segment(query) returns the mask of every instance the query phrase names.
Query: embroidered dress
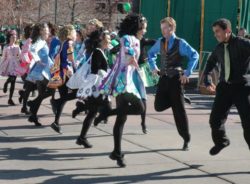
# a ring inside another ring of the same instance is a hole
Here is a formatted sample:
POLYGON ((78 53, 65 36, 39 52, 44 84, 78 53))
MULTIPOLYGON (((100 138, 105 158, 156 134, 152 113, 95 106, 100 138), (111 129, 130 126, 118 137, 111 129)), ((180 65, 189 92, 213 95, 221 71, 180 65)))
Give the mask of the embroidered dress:
POLYGON ((18 68, 16 70, 17 74, 21 76, 29 72, 30 67, 30 63, 31 64, 33 59, 30 50, 32 40, 29 37, 27 40, 23 41, 23 44, 20 56, 20 64, 18 68))
POLYGON ((4 47, 2 58, 2 60, 0 64, 0 75, 5 76, 16 76, 19 74, 16 71, 17 68, 19 67, 20 63, 19 59, 21 50, 20 50, 19 46, 14 44, 15 45, 9 45, 4 47))
POLYGON ((75 72, 74 59, 74 51, 73 42, 72 40, 68 40, 63 43, 62 48, 60 55, 60 69, 61 73, 60 73, 62 78, 66 77, 65 76, 65 74, 68 78, 72 77, 68 75, 69 70, 72 74, 75 72))
POLYGON ((47 44, 46 41, 39 39, 36 43, 32 44, 30 50, 35 63, 32 67, 29 74, 28 73, 27 80, 28 80, 32 82, 40 81, 44 79, 44 77, 48 80, 49 80, 51 75, 50 73, 50 69, 53 65, 53 61, 50 59, 49 54, 49 49, 47 44))
MULTIPOLYGON (((81 99, 87 99, 87 98, 92 96, 96 98, 100 96, 100 92, 98 87, 100 86, 102 81, 107 75, 108 66, 107 59, 108 59, 105 54, 101 49, 97 48, 93 51, 93 53, 89 59, 89 74, 87 74, 85 78, 81 78, 83 79, 81 83, 77 93, 77 97, 81 99)), ((85 72, 83 72, 81 76, 83 76, 85 72)))
POLYGON ((103 81, 99 88, 100 88, 100 93, 106 95, 111 95, 116 96, 122 93, 131 93, 138 97, 140 99, 146 99, 146 92, 145 87, 141 78, 138 71, 135 66, 130 64, 131 57, 135 57, 135 58, 138 62, 138 60, 140 53, 140 44, 139 40, 134 36, 126 35, 121 38, 121 48, 118 56, 116 62, 106 78, 103 81))

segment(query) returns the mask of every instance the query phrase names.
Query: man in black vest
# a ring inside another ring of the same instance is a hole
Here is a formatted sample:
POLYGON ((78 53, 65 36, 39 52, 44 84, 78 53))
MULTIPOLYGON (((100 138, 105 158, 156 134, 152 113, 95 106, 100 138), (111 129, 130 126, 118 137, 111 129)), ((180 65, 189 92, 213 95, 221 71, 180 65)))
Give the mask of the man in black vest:
POLYGON ((184 100, 183 85, 189 82, 188 78, 191 74, 196 66, 198 62, 199 54, 184 40, 179 38, 175 36, 176 27, 176 23, 174 19, 170 17, 165 17, 161 22, 161 29, 163 37, 159 38, 152 48, 148 51, 148 60, 151 70, 156 74, 160 75, 160 79, 158 84, 157 89, 154 106, 156 111, 163 111, 171 107, 172 107, 173 113, 177 128, 179 134, 184 140, 183 150, 188 150, 188 144, 190 140, 190 137, 188 124, 188 120, 184 105, 184 100), (156 65, 157 54, 160 53, 161 57, 161 64, 160 71, 156 65), (188 57, 188 65, 185 71, 183 69, 183 57, 188 57))
POLYGON ((218 64, 220 69, 220 75, 219 82, 216 88, 216 94, 209 121, 212 131, 212 138, 215 145, 210 150, 210 155, 216 155, 224 148, 230 144, 229 140, 226 134, 224 125, 232 105, 235 105, 237 109, 241 119, 244 132, 244 137, 250 149, 250 41, 243 38, 237 37, 232 33, 230 20, 224 19, 220 19, 213 23, 213 31, 215 36, 219 43, 214 50, 207 62, 204 74, 205 75, 204 82, 209 91, 215 91, 215 87, 210 80, 209 75, 213 68, 218 64))

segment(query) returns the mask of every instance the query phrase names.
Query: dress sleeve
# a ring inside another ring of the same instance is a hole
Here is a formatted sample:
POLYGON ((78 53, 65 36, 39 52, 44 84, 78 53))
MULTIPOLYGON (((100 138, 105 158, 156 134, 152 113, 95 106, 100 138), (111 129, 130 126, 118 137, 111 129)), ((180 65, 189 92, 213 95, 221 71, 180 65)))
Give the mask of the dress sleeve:
POLYGON ((7 58, 7 47, 4 47, 2 55, 2 60, 0 61, 4 62, 7 58))
POLYGON ((128 35, 126 35, 122 37, 122 44, 125 49, 125 53, 128 55, 133 56, 135 56, 135 51, 133 47, 132 48, 131 43, 128 35))

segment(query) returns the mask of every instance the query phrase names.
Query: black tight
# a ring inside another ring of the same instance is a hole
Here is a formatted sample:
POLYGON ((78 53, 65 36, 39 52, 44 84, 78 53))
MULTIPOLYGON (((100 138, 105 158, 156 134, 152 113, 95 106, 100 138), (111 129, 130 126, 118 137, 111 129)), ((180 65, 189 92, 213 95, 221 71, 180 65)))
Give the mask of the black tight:
POLYGON ((121 142, 123 131, 124 126, 127 119, 127 115, 139 115, 145 112, 145 108, 143 100, 140 99, 135 96, 135 95, 127 93, 125 93, 118 96, 117 96, 116 100, 117 104, 117 108, 111 111, 113 112, 109 113, 112 115, 116 113, 118 115, 117 116, 113 130, 114 142, 114 146, 113 155, 114 155, 118 158, 122 158, 121 147, 121 142))
POLYGON ((103 97, 101 96, 97 97, 99 98, 90 97, 87 99, 85 104, 86 108, 88 111, 88 113, 86 117, 83 122, 82 130, 81 131, 80 138, 84 139, 85 138, 86 138, 87 133, 91 125, 95 118, 99 108, 101 107, 105 107, 103 108, 111 110, 111 103, 107 100, 109 99, 103 99, 103 97))
POLYGON ((9 100, 12 99, 14 92, 15 88, 16 76, 9 76, 5 83, 4 84, 4 88, 7 89, 8 87, 9 82, 11 85, 10 87, 9 100))

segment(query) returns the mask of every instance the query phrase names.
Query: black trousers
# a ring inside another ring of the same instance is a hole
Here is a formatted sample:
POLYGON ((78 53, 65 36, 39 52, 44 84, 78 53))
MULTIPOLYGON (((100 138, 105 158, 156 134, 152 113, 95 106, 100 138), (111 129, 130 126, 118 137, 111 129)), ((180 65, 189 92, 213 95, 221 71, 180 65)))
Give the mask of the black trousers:
POLYGON ((59 122, 64 106, 66 103, 68 101, 76 99, 77 88, 76 90, 71 90, 66 86, 66 82, 65 81, 64 85, 63 85, 59 88, 58 89, 60 96, 60 98, 55 100, 54 99, 56 106, 56 110, 55 121, 53 121, 57 124, 59 124, 59 122))
POLYGON ((53 95, 55 91, 54 89, 51 89, 47 87, 47 85, 49 81, 47 79, 43 79, 45 80, 39 81, 36 82, 38 91, 38 96, 32 101, 31 102, 32 105, 31 106, 30 110, 32 115, 35 116, 36 116, 41 104, 44 99, 48 97, 53 95))
POLYGON ((99 108, 102 107, 108 110, 108 109, 111 110, 111 103, 107 100, 109 99, 103 99, 103 96, 101 95, 97 98, 93 97, 89 97, 85 102, 85 106, 88 111, 88 112, 83 122, 82 130, 81 131, 80 136, 82 139, 86 138, 87 133, 89 129, 97 114, 99 108))
POLYGON ((240 116, 244 134, 245 141, 246 141, 250 150, 250 88, 240 84, 228 84, 224 82, 222 82, 217 85, 216 91, 216 95, 212 109, 209 122, 212 130, 212 138, 215 145, 223 145, 228 139, 226 135, 225 127, 225 123, 232 105, 235 105, 237 109, 240 116))
POLYGON ((145 112, 144 102, 140 99, 135 96, 135 95, 128 93, 123 93, 125 94, 118 95, 116 98, 116 105, 117 105, 116 109, 112 110, 113 111, 109 114, 112 115, 117 114, 117 116, 113 130, 114 142, 114 147, 113 154, 118 158, 122 158, 121 143, 123 131, 124 126, 127 119, 127 115, 139 115, 145 112))
POLYGON ((172 109, 176 125, 179 135, 183 138, 185 142, 189 142, 190 140, 189 128, 187 115, 186 112, 184 105, 184 95, 183 86, 182 86, 178 76, 177 76, 170 78, 166 76, 162 76, 159 81, 157 88, 154 105, 156 111, 160 112, 172 107, 172 109))

